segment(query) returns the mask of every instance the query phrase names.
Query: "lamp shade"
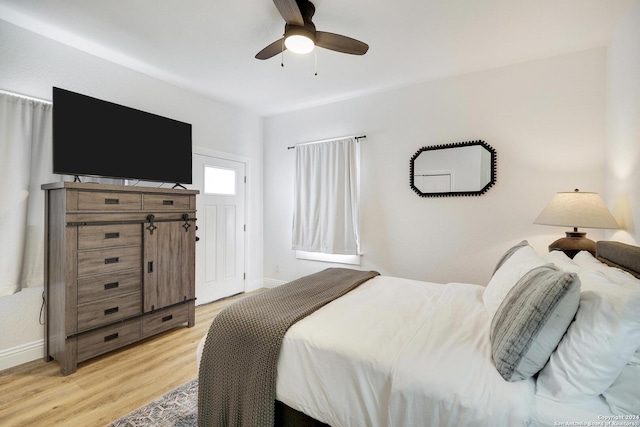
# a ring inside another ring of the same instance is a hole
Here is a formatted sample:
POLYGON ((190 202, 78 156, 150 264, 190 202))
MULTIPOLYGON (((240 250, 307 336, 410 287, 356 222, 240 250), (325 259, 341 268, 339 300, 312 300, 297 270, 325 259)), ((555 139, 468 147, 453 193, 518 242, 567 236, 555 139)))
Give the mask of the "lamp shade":
POLYGON ((607 229, 617 229, 619 227, 615 219, 606 206, 603 200, 598 193, 588 192, 581 192, 577 189, 573 192, 560 192, 555 194, 551 201, 538 216, 534 222, 536 224, 590 228, 607 229))

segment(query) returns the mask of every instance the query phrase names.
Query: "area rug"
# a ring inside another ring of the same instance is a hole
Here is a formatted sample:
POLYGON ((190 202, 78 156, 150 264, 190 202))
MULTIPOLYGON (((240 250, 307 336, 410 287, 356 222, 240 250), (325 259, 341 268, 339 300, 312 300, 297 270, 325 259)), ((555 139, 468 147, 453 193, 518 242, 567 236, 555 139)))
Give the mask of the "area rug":
POLYGON ((110 424, 109 427, 137 427, 141 426, 176 427, 190 427, 197 426, 198 379, 196 378, 162 396, 150 403, 110 424))

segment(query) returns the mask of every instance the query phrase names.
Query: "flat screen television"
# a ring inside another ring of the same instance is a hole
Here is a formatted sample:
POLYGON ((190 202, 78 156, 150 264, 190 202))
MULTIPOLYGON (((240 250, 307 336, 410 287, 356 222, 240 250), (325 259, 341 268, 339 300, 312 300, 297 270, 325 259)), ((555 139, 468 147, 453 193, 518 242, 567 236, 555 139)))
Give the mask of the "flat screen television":
POLYGON ((179 184, 192 184, 192 125, 186 123, 59 88, 53 86, 53 172, 58 174, 129 179, 179 184))

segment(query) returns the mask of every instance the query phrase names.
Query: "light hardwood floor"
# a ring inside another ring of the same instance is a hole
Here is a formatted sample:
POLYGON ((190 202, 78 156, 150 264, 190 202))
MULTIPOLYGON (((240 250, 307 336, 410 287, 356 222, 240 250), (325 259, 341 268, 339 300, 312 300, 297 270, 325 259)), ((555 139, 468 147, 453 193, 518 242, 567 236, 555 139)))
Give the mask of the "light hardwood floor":
POLYGON ((125 415, 197 376, 196 351, 198 343, 208 330, 212 320, 221 310, 249 293, 197 307, 195 326, 191 328, 181 327, 150 338, 138 343, 79 364, 77 372, 67 376, 62 376, 58 362, 35 361, 0 372, 0 426, 66 426, 81 427, 104 426, 125 415))

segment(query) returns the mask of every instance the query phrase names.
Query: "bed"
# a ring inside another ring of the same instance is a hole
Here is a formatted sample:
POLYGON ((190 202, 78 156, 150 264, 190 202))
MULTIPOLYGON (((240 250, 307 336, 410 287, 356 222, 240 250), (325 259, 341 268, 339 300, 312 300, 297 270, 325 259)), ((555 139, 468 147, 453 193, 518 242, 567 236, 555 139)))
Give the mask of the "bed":
MULTIPOLYGON (((640 272, 640 248, 615 242, 597 242, 597 258, 583 251, 571 259, 559 251, 538 255, 525 240, 504 252, 487 286, 461 283, 439 284, 373 274, 288 325, 275 352, 273 393, 267 402, 275 408, 271 419, 261 425, 322 426, 516 426, 617 425, 640 426, 640 272)), ((215 322, 198 347, 198 363, 200 368, 199 425, 259 425, 254 419, 244 418, 226 396, 222 401, 223 411, 210 403, 212 364, 203 362, 212 348, 229 347, 210 338, 215 322)), ((249 374, 253 382, 262 380, 262 374, 244 363, 235 371, 224 374, 242 384, 249 374)), ((228 337, 231 343, 246 338, 246 333, 236 331, 228 337)))

